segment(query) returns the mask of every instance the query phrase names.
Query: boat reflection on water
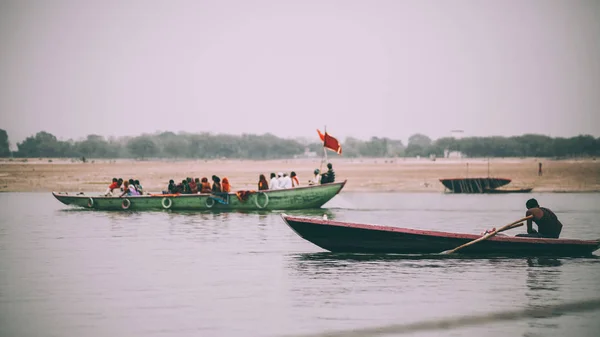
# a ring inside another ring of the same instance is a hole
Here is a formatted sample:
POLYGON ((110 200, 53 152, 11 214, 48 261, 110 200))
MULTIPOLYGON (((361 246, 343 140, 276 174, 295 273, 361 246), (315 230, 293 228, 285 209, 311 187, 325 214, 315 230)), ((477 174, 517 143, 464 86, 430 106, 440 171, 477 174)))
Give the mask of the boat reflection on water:
MULTIPOLYGON (((527 258, 527 272, 525 296, 527 299, 527 309, 535 310, 540 309, 550 304, 555 304, 561 302, 561 288, 562 260, 553 258, 527 258)), ((539 334, 544 335, 543 330, 549 333, 553 330, 559 328, 559 321, 555 318, 563 315, 559 312, 553 312, 553 313, 528 320, 527 327, 533 331, 525 335, 530 335, 539 334)))
MULTIPOLYGON (((353 261, 358 262, 381 261, 400 261, 404 260, 408 261, 433 260, 453 260, 466 262, 473 261, 495 263, 520 265, 524 258, 512 256, 484 255, 436 254, 371 254, 349 253, 343 253, 327 252, 320 252, 293 254, 292 256, 295 261, 300 262, 315 263, 324 262, 330 265, 330 262, 349 262, 353 261)), ((555 267, 563 265, 561 260, 551 257, 526 257, 527 267, 537 268, 544 267, 555 267)), ((598 256, 589 256, 576 258, 590 260, 600 259, 598 256)))
MULTIPOLYGON (((534 268, 538 267, 555 267, 562 266, 562 262, 560 259, 549 257, 537 257, 535 258, 527 258, 527 263, 528 267, 534 268)), ((594 258, 593 256, 589 258, 594 258)))

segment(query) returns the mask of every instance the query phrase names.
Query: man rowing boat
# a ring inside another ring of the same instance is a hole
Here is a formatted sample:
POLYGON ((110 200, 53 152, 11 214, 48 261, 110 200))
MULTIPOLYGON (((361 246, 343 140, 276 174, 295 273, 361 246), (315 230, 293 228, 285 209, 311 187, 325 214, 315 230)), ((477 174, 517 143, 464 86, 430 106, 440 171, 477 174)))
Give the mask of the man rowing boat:
POLYGON ((527 234, 518 234, 517 237, 527 237, 550 238, 559 238, 563 225, 558 219, 554 212, 547 208, 539 206, 537 200, 532 198, 527 201, 526 204, 527 209, 526 216, 532 215, 534 219, 527 219, 527 234), (532 227, 532 221, 538 226, 538 231, 534 230, 532 227))

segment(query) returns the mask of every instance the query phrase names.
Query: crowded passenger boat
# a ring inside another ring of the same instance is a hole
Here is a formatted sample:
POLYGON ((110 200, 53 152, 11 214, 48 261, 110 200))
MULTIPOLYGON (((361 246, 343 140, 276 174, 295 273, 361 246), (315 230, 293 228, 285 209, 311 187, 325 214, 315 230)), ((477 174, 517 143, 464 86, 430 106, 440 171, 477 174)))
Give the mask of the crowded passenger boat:
MULTIPOLYGON (((221 178, 216 175, 212 175, 210 183, 207 177, 197 178, 187 177, 179 183, 175 183, 173 179, 169 180, 167 187, 161 192, 164 194, 170 194, 229 193, 232 191, 231 185, 227 177, 221 178)), ((295 171, 290 171, 289 176, 287 172, 270 173, 270 181, 267 180, 264 174, 260 174, 257 185, 258 191, 288 189, 301 186, 299 178, 295 171)), ((113 178, 111 183, 104 194, 104 196, 117 196, 121 197, 128 196, 137 196, 144 195, 144 190, 139 180, 131 178, 127 181, 122 178, 113 178)), ((335 182, 335 174, 332 164, 328 162, 327 167, 327 171, 321 174, 319 169, 314 169, 314 176, 308 182, 308 186, 335 182)))

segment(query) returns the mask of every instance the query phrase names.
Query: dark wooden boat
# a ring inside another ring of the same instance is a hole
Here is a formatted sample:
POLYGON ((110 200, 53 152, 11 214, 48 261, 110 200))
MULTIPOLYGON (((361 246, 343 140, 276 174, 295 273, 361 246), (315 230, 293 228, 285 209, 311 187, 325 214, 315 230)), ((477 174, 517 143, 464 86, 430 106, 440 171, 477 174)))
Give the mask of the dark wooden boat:
POLYGON ((484 191, 494 189, 508 184, 512 181, 510 179, 502 178, 495 178, 487 177, 485 178, 462 178, 440 179, 440 181, 446 188, 452 192, 457 193, 484 193, 484 191))
POLYGON ((534 189, 532 188, 521 188, 507 189, 501 188, 503 189, 486 189, 485 188, 484 193, 493 194, 514 193, 529 193, 534 189))
MULTIPOLYGON (((328 251, 344 253, 380 253, 403 254, 434 254, 455 248, 482 236, 479 235, 420 230, 374 225, 351 223, 311 218, 290 216, 282 214, 284 222, 304 239, 328 251)), ((505 236, 500 234, 462 249, 455 254, 480 254, 506 256, 586 256, 600 248, 600 240, 549 239, 539 238, 528 238, 505 236)))

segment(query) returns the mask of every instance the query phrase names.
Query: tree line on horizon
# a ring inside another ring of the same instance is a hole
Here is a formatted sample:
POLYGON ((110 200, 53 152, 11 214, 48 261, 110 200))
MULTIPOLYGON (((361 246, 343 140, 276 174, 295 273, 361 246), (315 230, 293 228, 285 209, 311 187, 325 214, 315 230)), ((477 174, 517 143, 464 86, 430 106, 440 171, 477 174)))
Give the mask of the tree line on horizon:
MULTIPOLYGON (((301 139, 285 139, 270 134, 258 135, 250 134, 236 135, 201 133, 183 133, 163 132, 132 137, 107 138, 97 135, 89 135, 83 140, 59 140, 49 132, 41 131, 17 144, 17 151, 11 151, 7 131, 0 129, 0 157, 33 158, 100 158, 111 159, 122 158, 141 159, 158 158, 215 159, 222 158, 235 159, 274 159, 291 158, 312 153, 321 156, 323 152, 322 142, 311 142, 301 139)), ((375 137, 365 141, 348 136, 342 144, 343 157, 443 157, 451 152, 458 152, 467 157, 545 157, 549 158, 592 157, 600 155, 600 139, 589 135, 564 138, 532 134, 508 137, 481 137, 455 138, 447 137, 434 140, 425 135, 417 133, 409 137, 406 147, 401 140, 375 137)), ((328 152, 328 156, 335 157, 336 153, 328 152)))

